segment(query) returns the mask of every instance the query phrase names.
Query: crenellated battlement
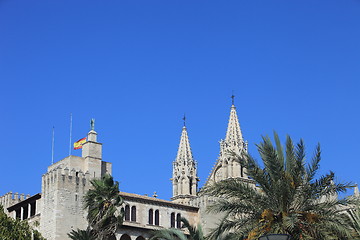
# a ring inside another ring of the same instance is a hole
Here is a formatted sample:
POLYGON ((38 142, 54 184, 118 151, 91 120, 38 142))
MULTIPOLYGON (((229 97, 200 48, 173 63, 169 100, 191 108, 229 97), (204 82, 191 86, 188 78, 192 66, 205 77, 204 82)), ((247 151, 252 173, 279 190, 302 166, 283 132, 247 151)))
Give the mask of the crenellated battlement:
POLYGON ((77 187, 78 188, 82 188, 88 185, 90 180, 90 174, 88 170, 84 173, 81 169, 77 170, 78 169, 72 168, 71 170, 67 167, 63 168, 59 166, 55 168, 42 175, 44 191, 53 189, 54 188, 70 187, 72 185, 77 187))
POLYGON ((7 208, 20 202, 25 200, 26 199, 30 198, 30 194, 25 195, 24 193, 19 194, 19 193, 16 192, 14 193, 10 191, 2 196, 0 196, 0 206, 1 204, 4 208, 4 210, 7 214, 8 213, 7 208))
POLYGON ((40 229, 44 237, 49 240, 68 239, 67 235, 73 228, 85 229, 88 225, 86 218, 87 213, 83 205, 84 196, 91 186, 90 180, 96 178, 100 178, 106 174, 111 174, 111 163, 102 161, 102 144, 96 141, 97 134, 92 127, 87 136, 87 140, 82 146, 82 156, 77 156, 71 155, 56 162, 49 166, 46 173, 42 175, 42 193, 41 198, 42 202, 40 224, 40 229))
MULTIPOLYGON (((44 235, 49 239, 54 239, 54 232, 58 231, 58 229, 67 229, 65 232, 70 230, 75 223, 78 227, 84 228, 87 226, 86 217, 86 213, 83 207, 82 199, 90 187, 90 174, 88 170, 84 173, 82 169, 74 167, 70 169, 71 164, 67 165, 63 164, 51 169, 42 176, 43 185, 42 190, 42 199, 44 203, 42 210, 42 214, 40 222, 40 225, 43 226, 42 231, 44 235), (60 225, 56 222, 63 218, 60 225)), ((77 160, 82 161, 82 158, 72 159, 72 164, 76 165, 75 161, 77 160)), ((78 165, 81 166, 81 162, 78 165)))

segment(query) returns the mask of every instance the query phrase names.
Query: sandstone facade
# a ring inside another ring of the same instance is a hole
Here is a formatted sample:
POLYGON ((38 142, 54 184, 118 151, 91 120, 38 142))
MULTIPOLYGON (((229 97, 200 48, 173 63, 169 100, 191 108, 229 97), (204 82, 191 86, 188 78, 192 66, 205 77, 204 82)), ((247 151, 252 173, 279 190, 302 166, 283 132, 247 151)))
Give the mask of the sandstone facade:
MULTIPOLYGON (((42 193, 30 197, 9 193, 0 198, 0 202, 10 216, 25 219, 32 223, 37 222, 39 224, 34 224, 48 240, 59 240, 68 239, 67 233, 74 229, 86 229, 87 225, 86 216, 82 201, 84 196, 90 187, 90 179, 95 178, 100 178, 105 174, 112 174, 112 168, 111 163, 102 160, 102 144, 97 141, 97 134, 92 127, 87 136, 87 142, 83 145, 81 157, 75 156, 69 156, 49 166, 47 171, 42 177, 42 193)), ((171 180, 173 185, 173 196, 170 201, 159 199, 155 196, 151 197, 122 192, 121 195, 125 201, 124 207, 125 217, 123 227, 116 233, 116 239, 127 240, 144 240, 150 237, 151 230, 162 228, 180 228, 180 216, 188 219, 190 223, 195 225, 201 223, 206 233, 216 225, 221 216, 207 213, 206 209, 215 199, 201 193, 198 188, 197 164, 192 155, 187 129, 184 122, 177 155, 173 165, 173 175, 171 180)), ((229 121, 225 139, 220 141, 220 154, 207 180, 205 186, 213 182, 235 177, 240 178, 255 187, 254 183, 247 177, 246 171, 236 159, 232 153, 242 156, 247 152, 247 143, 243 139, 234 103, 231 108, 229 121)))

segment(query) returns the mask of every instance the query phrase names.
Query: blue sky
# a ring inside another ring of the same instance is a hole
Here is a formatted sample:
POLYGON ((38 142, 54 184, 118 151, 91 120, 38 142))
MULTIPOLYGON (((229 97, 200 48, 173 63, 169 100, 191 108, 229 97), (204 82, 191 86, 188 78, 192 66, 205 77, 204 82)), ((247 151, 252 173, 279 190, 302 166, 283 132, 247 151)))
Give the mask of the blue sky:
MULTIPOLYGON (((320 174, 334 170, 338 180, 359 183, 360 87, 360 0, 343 1, 333 0, 305 1, 296 0, 246 1, 157 1, 89 1, 1 0, 0 5, 0 98, 1 154, 0 195, 10 191, 33 194, 41 192, 41 176, 51 162, 51 129, 55 125, 55 161, 68 156, 70 113, 73 114, 73 142, 87 135, 90 118, 95 118, 99 141, 103 143, 103 160, 113 162, 113 175, 120 183, 121 190, 134 193, 151 195, 156 190, 160 198, 167 199, 171 198, 171 182, 172 162, 175 158, 181 132, 183 113, 187 114, 187 125, 192 149, 199 166, 200 186, 204 183, 219 153, 219 140, 224 138, 230 110, 232 90, 236 96, 235 102, 244 138, 249 141, 249 151, 257 157, 255 144, 260 141, 262 135, 271 135, 274 129, 284 139, 287 133, 296 141, 303 137, 310 158, 317 143, 321 143, 323 154, 320 174)), ((80 156, 80 149, 72 153, 80 156)))

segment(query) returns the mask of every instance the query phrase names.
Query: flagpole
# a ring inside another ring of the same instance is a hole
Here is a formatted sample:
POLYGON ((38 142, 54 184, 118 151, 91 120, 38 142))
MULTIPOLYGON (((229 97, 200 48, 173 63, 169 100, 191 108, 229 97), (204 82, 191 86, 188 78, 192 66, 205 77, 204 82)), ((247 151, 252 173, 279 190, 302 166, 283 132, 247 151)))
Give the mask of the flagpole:
POLYGON ((54 162, 54 127, 53 125, 52 132, 52 165, 54 162))
POLYGON ((70 115, 70 133, 69 148, 69 157, 71 154, 71 150, 72 136, 72 112, 70 115))

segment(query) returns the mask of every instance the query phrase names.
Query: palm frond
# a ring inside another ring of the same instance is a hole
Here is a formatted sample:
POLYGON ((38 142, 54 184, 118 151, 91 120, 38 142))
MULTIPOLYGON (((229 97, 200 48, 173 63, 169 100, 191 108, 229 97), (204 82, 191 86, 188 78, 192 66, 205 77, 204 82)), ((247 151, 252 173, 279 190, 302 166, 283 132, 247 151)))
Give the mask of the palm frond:
POLYGON ((151 240, 156 240, 160 239, 171 240, 187 240, 187 238, 185 234, 180 230, 178 229, 171 228, 169 229, 163 229, 157 230, 152 232, 152 237, 148 239, 151 240))
POLYGON ((331 172, 316 179, 321 159, 321 151, 319 143, 316 147, 313 158, 309 164, 305 163, 306 158, 304 141, 300 140, 295 146, 291 138, 287 136, 284 150, 279 137, 275 131, 274 136, 275 146, 269 137, 263 137, 257 147, 264 166, 263 169, 251 155, 246 155, 244 160, 239 160, 246 169, 249 177, 256 182, 256 187, 250 185, 241 179, 229 179, 214 183, 204 189, 204 193, 215 198, 214 204, 207 209, 211 212, 222 213, 226 216, 208 237, 212 240, 216 240, 228 236, 240 238, 256 239, 266 233, 288 233, 295 239, 350 239, 353 230, 347 222, 344 211, 355 202, 349 198, 338 199, 337 195, 352 187, 351 183, 335 183, 335 174, 331 172))

